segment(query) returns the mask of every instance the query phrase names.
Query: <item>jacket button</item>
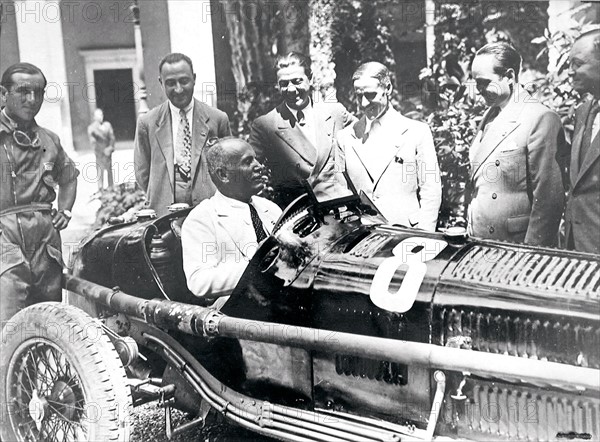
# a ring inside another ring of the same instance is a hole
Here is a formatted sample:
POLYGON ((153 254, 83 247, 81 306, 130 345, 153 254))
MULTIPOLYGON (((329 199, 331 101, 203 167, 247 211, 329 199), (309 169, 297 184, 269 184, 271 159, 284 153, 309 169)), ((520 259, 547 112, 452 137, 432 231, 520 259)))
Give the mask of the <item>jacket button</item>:
POLYGON ((496 160, 495 163, 496 166, 500 166, 500 161, 498 160, 496 160))
POLYGON ((497 199, 497 194, 495 193, 492 194, 492 199, 497 199))
POLYGON ((493 226, 489 226, 489 233, 492 234, 494 233, 495 229, 493 226))

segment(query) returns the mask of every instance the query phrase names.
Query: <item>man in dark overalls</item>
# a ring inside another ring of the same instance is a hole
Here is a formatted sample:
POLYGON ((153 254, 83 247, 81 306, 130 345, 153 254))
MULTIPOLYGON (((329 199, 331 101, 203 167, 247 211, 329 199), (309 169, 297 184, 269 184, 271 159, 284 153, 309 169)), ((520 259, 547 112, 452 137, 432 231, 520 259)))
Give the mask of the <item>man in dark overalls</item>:
POLYGON ((73 162, 65 153, 56 134, 36 124, 35 119, 43 102, 46 79, 39 67, 27 63, 17 63, 4 70, 0 83, 2 106, 0 113, 0 286, 0 325, 4 326, 9 319, 20 310, 37 302, 61 300, 62 261, 60 231, 68 225, 76 195, 78 171, 73 162), (52 209, 52 202, 57 198, 57 209, 52 209))

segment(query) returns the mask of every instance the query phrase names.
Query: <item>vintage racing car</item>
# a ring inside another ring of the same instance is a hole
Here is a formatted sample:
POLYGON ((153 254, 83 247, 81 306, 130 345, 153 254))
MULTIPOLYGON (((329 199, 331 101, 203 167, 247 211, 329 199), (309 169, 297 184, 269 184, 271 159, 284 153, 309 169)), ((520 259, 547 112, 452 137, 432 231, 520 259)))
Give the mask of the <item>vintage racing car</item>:
POLYGON ((130 407, 156 400, 165 408, 168 438, 204 423, 211 408, 253 432, 287 441, 379 441, 464 439, 485 440, 551 440, 563 437, 600 438, 600 256, 473 239, 461 232, 429 233, 385 224, 369 202, 356 196, 318 204, 309 194, 296 200, 283 214, 272 235, 261 244, 233 294, 220 311, 208 307, 187 290, 181 262, 181 225, 190 209, 177 211, 157 220, 145 210, 136 219, 103 228, 84 241, 71 275, 64 275, 69 304, 40 303, 20 312, 3 332, 1 377, 2 395, 1 440, 97 441, 129 439, 130 407), (177 428, 169 418, 172 407, 189 412, 191 420, 177 428))

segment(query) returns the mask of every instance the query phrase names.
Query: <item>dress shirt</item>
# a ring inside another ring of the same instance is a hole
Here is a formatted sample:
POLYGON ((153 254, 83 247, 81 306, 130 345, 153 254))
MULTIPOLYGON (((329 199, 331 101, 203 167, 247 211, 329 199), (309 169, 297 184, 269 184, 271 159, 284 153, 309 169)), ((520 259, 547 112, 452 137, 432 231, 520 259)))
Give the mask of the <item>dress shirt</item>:
POLYGON ((291 113, 294 117, 297 123, 299 120, 298 113, 302 111, 304 118, 304 124, 299 126, 300 129, 307 138, 312 144, 314 146, 316 146, 316 136, 315 129, 316 131, 315 113, 311 103, 302 109, 298 110, 290 108, 286 102, 286 106, 291 113))

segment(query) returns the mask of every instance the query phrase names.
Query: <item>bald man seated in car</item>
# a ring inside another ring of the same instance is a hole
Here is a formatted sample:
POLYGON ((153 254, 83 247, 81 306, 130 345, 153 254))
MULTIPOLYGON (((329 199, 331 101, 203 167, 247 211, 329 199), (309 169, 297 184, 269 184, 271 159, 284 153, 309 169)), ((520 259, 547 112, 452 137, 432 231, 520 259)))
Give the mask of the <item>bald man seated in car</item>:
POLYGON ((220 308, 236 286, 261 241, 269 235, 281 213, 281 209, 273 202, 257 196, 263 187, 262 166, 257 160, 253 148, 246 142, 240 139, 229 137, 220 140, 208 150, 207 158, 209 173, 217 189, 215 195, 203 201, 191 211, 182 226, 183 265, 186 276, 188 288, 197 296, 209 300, 220 298, 213 306, 220 308))

